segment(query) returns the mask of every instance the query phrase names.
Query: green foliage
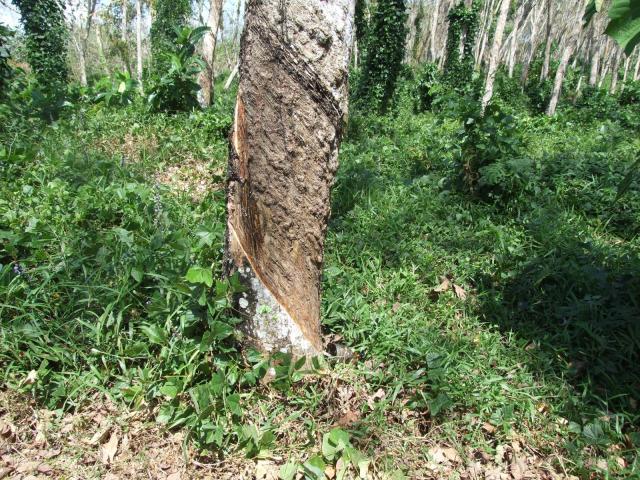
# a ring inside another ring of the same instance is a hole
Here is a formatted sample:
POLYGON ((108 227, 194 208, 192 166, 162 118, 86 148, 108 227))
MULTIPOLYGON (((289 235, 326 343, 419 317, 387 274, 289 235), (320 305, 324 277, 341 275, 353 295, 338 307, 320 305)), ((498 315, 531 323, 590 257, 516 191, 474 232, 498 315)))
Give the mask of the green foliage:
POLYGON ((188 0, 155 0, 154 5, 155 13, 150 35, 152 62, 152 76, 156 78, 161 78, 170 67, 170 61, 168 55, 174 51, 178 33, 187 24, 191 11, 191 2, 188 0))
POLYGON ((475 0, 469 8, 462 1, 450 10, 448 16, 449 25, 446 50, 445 73, 448 83, 457 90, 468 90, 472 81, 474 60, 473 52, 479 24, 479 14, 482 1, 475 0), (462 41, 462 54, 459 52, 462 41))
POLYGON ((184 27, 176 32, 175 43, 172 51, 168 51, 164 54, 169 60, 169 67, 167 72, 154 84, 150 87, 149 104, 153 110, 172 112, 193 110, 199 107, 197 95, 200 87, 197 81, 197 76, 205 67, 203 61, 196 56, 196 46, 209 29, 205 27, 200 27, 193 29, 189 27, 184 27))
POLYGON ((360 47, 363 55, 362 70, 355 92, 355 101, 365 109, 378 112, 382 114, 386 113, 393 102, 398 78, 401 71, 404 57, 406 32, 406 13, 404 0, 379 0, 376 5, 373 14, 371 24, 366 31, 366 38, 360 47))
POLYGON ((619 98, 619 103, 624 106, 635 105, 640 105, 640 79, 635 81, 629 81, 624 84, 620 93, 619 98))
POLYGON ((433 63, 426 63, 417 68, 414 79, 412 93, 414 109, 416 113, 430 110, 436 95, 443 89, 439 77, 439 73, 437 65, 433 63))
POLYGON ((625 51, 626 55, 631 55, 636 45, 640 44, 640 0, 612 0, 608 13, 610 20, 605 33, 614 39, 625 51))
POLYGON ((64 4, 59 0, 12 0, 19 9, 21 14, 21 20, 25 30, 28 60, 40 84, 41 88, 51 93, 56 93, 67 81, 68 74, 67 59, 67 33, 64 16, 64 4))
POLYGON ((0 24, 0 101, 8 94, 9 83, 13 76, 13 70, 9 64, 9 62, 11 55, 8 44, 9 39, 12 35, 12 32, 2 24, 0 24))
POLYGON ((105 78, 100 81, 96 87, 97 93, 94 100, 99 103, 103 103, 108 106, 125 106, 134 102, 138 92, 138 82, 130 76, 129 72, 118 72, 111 78, 105 78))
POLYGON ((495 104, 487 109, 483 115, 476 109, 471 109, 465 120, 460 139, 460 160, 461 178, 466 189, 473 194, 486 198, 505 198, 521 192, 535 173, 535 164, 529 159, 522 157, 523 147, 515 117, 506 114, 495 104))

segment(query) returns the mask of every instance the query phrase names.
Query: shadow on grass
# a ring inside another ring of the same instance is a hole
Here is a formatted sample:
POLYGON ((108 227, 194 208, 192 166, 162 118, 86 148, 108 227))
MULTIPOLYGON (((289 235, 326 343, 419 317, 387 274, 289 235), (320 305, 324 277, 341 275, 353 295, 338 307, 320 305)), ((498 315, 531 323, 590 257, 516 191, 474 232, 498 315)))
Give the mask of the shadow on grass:
MULTIPOLYGON (((568 233, 566 228, 553 231, 553 225, 539 225, 531 234, 539 239, 541 234, 546 234, 538 254, 524 263, 505 281, 497 282, 486 276, 477 278, 480 304, 477 312, 483 320, 505 331, 513 332, 530 342, 528 349, 537 370, 542 374, 551 372, 569 382, 586 403, 594 404, 611 413, 631 412, 636 409, 640 387, 640 267, 640 258, 632 249, 623 245, 602 246, 568 233)), ((580 411, 571 412, 579 417, 580 411)))

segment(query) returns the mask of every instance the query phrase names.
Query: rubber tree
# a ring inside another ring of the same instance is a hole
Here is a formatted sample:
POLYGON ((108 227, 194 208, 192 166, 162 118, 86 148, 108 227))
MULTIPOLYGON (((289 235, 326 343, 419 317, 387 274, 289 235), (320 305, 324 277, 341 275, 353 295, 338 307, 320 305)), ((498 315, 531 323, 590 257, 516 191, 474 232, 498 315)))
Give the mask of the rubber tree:
POLYGON ((492 47, 490 53, 488 70, 483 97, 482 96, 481 107, 483 112, 493 96, 493 88, 500 58, 499 55, 502 43, 502 40, 510 5, 510 0, 502 0, 494 34, 492 47))
POLYGON ((203 41, 203 58, 205 66, 199 76, 199 84, 201 88, 199 101, 202 107, 210 106, 213 99, 214 80, 215 78, 214 65, 216 42, 218 32, 222 13, 223 0, 211 0, 207 25, 210 29, 203 41))
POLYGON ((323 350, 320 328, 320 289, 324 242, 330 210, 330 190, 338 164, 337 157, 347 105, 349 53, 352 45, 354 2, 349 0, 248 0, 246 10, 246 22, 241 45, 239 88, 230 143, 227 194, 228 217, 225 254, 225 269, 227 276, 237 273, 246 290, 237 299, 237 307, 244 318, 244 330, 255 346, 264 351, 288 351, 295 355, 315 355, 323 350))
POLYGON ((26 37, 27 57, 29 63, 41 85, 51 90, 55 90, 60 85, 66 83, 68 78, 67 55, 66 47, 68 34, 65 24, 63 3, 59 0, 12 0, 19 10, 26 37))

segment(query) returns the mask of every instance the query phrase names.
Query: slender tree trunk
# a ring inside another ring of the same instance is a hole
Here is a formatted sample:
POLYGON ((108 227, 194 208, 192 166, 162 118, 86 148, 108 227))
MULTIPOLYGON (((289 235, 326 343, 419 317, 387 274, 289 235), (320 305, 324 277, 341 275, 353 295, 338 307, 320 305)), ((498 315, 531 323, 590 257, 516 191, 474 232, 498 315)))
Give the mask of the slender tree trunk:
POLYGON ((81 86, 85 87, 88 85, 86 67, 85 52, 80 43, 77 39, 75 35, 72 34, 73 42, 75 47, 78 58, 78 66, 80 78, 80 82, 81 86))
POLYGON ((530 67, 534 57, 538 45, 537 40, 537 33, 538 35, 537 25, 540 13, 541 13, 534 4, 534 13, 532 17, 531 23, 529 47, 528 52, 525 59, 523 63, 522 70, 521 79, 520 81, 523 91, 527 83, 530 67))
POLYGON ((200 73, 199 82, 201 88, 200 93, 200 103, 202 107, 206 107, 210 106, 213 99, 213 93, 215 77, 214 70, 214 62, 217 37, 222 11, 223 0, 211 0, 208 20, 207 25, 210 29, 204 39, 203 46, 203 57, 205 64, 205 69, 200 73))
POLYGON ((640 49, 638 49, 638 53, 636 63, 634 70, 633 80, 636 81, 640 79, 640 49))
POLYGON ((330 189, 337 166, 337 156, 347 104, 348 67, 353 31, 354 2, 346 0, 248 0, 240 60, 240 81, 230 148, 228 188, 228 216, 225 264, 227 274, 237 273, 247 291, 237 297, 237 306, 244 318, 243 329, 256 348, 266 351, 287 351, 297 355, 317 355, 323 350, 320 328, 320 286, 325 235, 330 209, 330 189))
POLYGON ((548 78, 550 65, 551 49, 553 40, 552 35, 552 1, 548 0, 546 8, 547 8, 547 19, 546 36, 544 56, 543 64, 540 77, 540 81, 543 82, 548 78))
POLYGON ((558 68, 556 72, 551 98, 546 113, 549 117, 555 115, 562 89, 562 85, 565 75, 574 47, 571 42, 568 42, 563 51, 558 68))
POLYGON ((502 0, 499 15, 497 21, 489 60, 489 64, 484 94, 482 98, 482 113, 485 110, 493 95, 493 86, 498 67, 500 49, 505 26, 509 10, 510 0, 502 0))
POLYGON ((595 87, 597 82, 598 75, 599 69, 599 62, 602 45, 600 41, 595 41, 594 44, 593 52, 591 60, 591 64, 589 82, 589 86, 595 87))
POLYGON ((133 76, 132 68, 131 68, 129 51, 128 34, 128 4, 129 0, 122 0, 122 14, 121 37, 121 43, 122 41, 121 50, 123 63, 129 75, 133 76))
POLYGON ((430 38, 429 42, 430 54, 430 59, 433 63, 437 57, 436 34, 438 27, 439 14, 440 4, 440 0, 435 0, 433 14, 431 19, 430 30, 430 38))
POLYGON ((584 76, 582 75, 580 75, 576 89, 573 100, 573 104, 575 105, 580 95, 583 81, 584 76))
POLYGON ((612 78, 610 88, 610 93, 615 94, 617 90, 617 87, 619 75, 620 64, 622 57, 624 51, 620 50, 615 55, 615 59, 613 64, 612 73, 612 78))
POLYGON ((229 75, 225 83, 224 88, 225 91, 229 89, 234 79, 238 73, 239 67, 237 63, 229 75))
POLYGON ((624 90, 626 82, 627 82, 630 65, 630 63, 631 57, 629 56, 625 59, 624 66, 623 77, 622 82, 621 91, 624 90))
POLYGON ((106 75, 110 74, 109 70, 108 65, 104 51, 104 47, 102 41, 102 37, 99 24, 95 29, 96 35, 96 40, 98 48, 98 52, 103 69, 106 75))
POLYGON ((136 0, 136 44, 137 66, 137 78, 139 85, 140 91, 144 93, 143 78, 143 63, 142 40, 142 13, 141 0, 136 0))

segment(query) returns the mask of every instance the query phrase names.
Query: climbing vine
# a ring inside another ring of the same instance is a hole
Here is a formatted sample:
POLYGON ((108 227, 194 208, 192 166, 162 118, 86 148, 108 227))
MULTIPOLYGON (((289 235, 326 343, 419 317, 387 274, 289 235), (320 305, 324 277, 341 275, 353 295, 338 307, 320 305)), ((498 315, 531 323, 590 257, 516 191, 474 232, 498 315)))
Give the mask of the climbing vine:
POLYGON ((10 30, 0 23, 0 100, 6 95, 8 84, 12 76, 12 69, 9 64, 9 60, 11 55, 9 50, 8 41, 11 35, 10 30))
POLYGON ((176 29, 180 29, 187 24, 191 11, 191 2, 188 0, 155 0, 155 17, 152 25, 150 34, 153 75, 159 78, 168 70, 169 66, 168 53, 174 49, 175 43, 178 35, 176 29))
POLYGON ((457 89, 463 89, 471 83, 474 65, 473 49, 478 31, 481 1, 474 1, 469 8, 462 2, 452 8, 448 15, 449 24, 446 50, 445 77, 450 85, 457 89))
POLYGON ((12 0, 19 9, 26 36, 27 58, 31 67, 43 89, 53 91, 62 84, 66 83, 68 75, 67 58, 67 33, 64 16, 64 6, 62 0, 12 0))
POLYGON ((366 48, 363 54, 363 63, 361 80, 356 91, 356 101, 363 105, 382 114, 387 112, 394 98, 397 80, 401 70, 405 49, 406 25, 406 9, 404 0, 379 0, 372 15, 372 20, 366 34, 366 48))

